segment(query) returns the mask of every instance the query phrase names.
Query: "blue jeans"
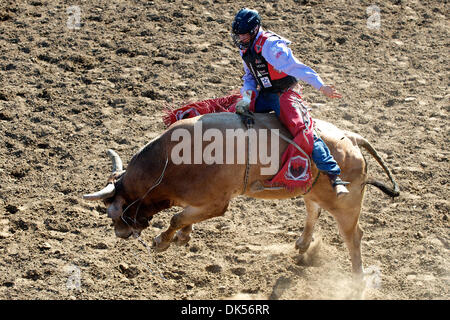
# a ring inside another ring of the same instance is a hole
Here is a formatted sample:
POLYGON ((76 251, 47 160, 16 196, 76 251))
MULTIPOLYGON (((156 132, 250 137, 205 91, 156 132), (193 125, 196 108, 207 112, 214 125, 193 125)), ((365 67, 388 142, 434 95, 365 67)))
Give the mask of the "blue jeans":
POLYGON ((312 153, 312 158, 317 167, 320 171, 324 171, 328 174, 333 175, 340 175, 341 171, 337 163, 333 157, 330 153, 329 149, 326 145, 322 139, 314 135, 314 145, 312 153))
POLYGON ((255 112, 258 113, 267 113, 271 111, 274 111, 278 118, 280 115, 280 98, 278 94, 274 93, 266 92, 267 93, 261 92, 259 92, 259 94, 255 102, 255 112))

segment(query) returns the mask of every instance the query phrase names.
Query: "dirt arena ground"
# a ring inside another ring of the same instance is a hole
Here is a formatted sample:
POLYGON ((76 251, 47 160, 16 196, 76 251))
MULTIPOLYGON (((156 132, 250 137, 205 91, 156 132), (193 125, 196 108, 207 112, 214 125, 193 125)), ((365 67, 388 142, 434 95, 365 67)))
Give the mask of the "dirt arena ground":
MULTIPOLYGON (((102 204, 84 201, 82 195, 102 188, 111 169, 106 150, 111 147, 120 154, 126 165, 136 151, 164 130, 163 109, 168 105, 223 96, 242 85, 242 63, 229 35, 231 22, 238 9, 244 5, 257 9, 263 18, 263 26, 293 41, 291 46, 298 59, 315 69, 327 83, 334 84, 343 95, 341 100, 329 100, 305 83, 304 95, 312 108, 312 115, 361 134, 371 142, 388 164, 401 188, 401 196, 393 201, 374 187, 368 187, 360 220, 364 233, 362 251, 364 267, 372 274, 363 299, 449 299, 449 293, 449 79, 449 6, 445 1, 393 0, 373 1, 345 0, 323 1, 294 0, 266 1, 149 1, 97 0, 93 1, 1 0, 0 10, 0 299, 303 299, 348 299, 351 276, 350 260, 333 218, 325 211, 317 224, 317 250, 302 258, 295 252, 294 243, 303 230, 305 210, 302 198, 279 201, 258 200, 242 197, 234 199, 225 215, 196 225, 191 242, 184 247, 171 246, 165 253, 148 253, 144 245, 134 240, 126 241, 116 238, 102 204)), ((142 237, 148 243, 167 226, 175 208, 156 215, 142 237)), ((368 157, 371 175, 387 180, 375 161, 368 157)))

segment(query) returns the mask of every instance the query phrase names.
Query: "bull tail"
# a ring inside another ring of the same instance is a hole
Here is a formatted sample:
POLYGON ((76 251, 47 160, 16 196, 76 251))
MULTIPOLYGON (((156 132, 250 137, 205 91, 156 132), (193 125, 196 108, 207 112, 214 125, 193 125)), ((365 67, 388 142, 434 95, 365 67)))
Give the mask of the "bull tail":
POLYGON ((359 135, 349 131, 345 131, 345 135, 352 141, 356 142, 359 147, 362 147, 368 151, 374 158, 383 169, 389 178, 394 188, 391 188, 382 182, 377 180, 369 179, 365 181, 365 184, 369 184, 374 186, 378 188, 383 192, 392 198, 400 196, 400 190, 398 185, 395 181, 389 169, 383 160, 378 153, 373 147, 366 139, 359 135))

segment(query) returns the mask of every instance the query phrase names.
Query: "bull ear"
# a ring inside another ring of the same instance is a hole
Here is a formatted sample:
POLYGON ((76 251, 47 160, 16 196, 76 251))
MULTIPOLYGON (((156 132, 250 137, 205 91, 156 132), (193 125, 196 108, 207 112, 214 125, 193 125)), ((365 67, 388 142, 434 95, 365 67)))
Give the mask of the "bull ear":
POLYGON ((109 206, 107 210, 108 217, 113 219, 114 220, 119 218, 122 214, 122 208, 125 202, 125 201, 122 197, 118 196, 116 196, 114 200, 109 206))

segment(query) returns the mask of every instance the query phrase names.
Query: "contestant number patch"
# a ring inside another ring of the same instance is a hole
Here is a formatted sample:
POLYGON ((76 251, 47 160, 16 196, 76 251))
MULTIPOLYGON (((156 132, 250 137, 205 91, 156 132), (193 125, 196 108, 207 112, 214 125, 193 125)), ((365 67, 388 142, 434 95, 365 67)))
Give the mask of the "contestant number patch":
POLYGON ((270 81, 269 77, 264 77, 260 78, 260 79, 265 89, 266 88, 272 87, 272 85, 270 81))

